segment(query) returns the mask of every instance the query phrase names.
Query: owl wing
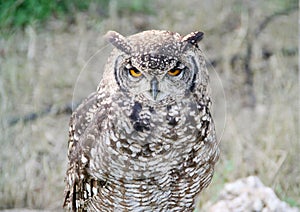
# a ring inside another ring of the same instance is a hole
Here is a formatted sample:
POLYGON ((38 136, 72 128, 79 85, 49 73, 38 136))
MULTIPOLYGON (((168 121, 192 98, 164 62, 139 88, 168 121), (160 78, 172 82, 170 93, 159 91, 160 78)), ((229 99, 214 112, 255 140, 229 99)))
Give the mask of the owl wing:
MULTIPOLYGON (((66 185, 64 193, 64 202, 63 206, 70 210, 75 211, 84 211, 84 203, 87 198, 86 191, 86 182, 91 180, 86 170, 89 162, 88 158, 83 155, 84 151, 88 151, 88 148, 85 143, 87 131, 91 128, 90 126, 94 124, 95 119, 95 115, 99 110, 100 106, 99 101, 101 101, 98 97, 98 93, 96 92, 90 95, 73 113, 70 120, 69 128, 68 157, 69 161, 65 179, 66 185)), ((99 133, 97 130, 95 133, 99 133)))

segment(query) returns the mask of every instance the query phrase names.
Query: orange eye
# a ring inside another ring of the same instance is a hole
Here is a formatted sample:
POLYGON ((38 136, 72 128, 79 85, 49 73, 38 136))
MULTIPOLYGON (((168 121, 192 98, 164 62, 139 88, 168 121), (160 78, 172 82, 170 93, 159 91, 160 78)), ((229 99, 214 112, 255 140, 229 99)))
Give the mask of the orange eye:
POLYGON ((137 78, 138 76, 139 78, 142 74, 140 71, 134 68, 130 68, 129 71, 130 75, 137 78))
POLYGON ((183 70, 176 68, 178 69, 174 68, 176 69, 173 69, 169 71, 168 72, 169 75, 172 76, 178 76, 182 71, 183 70))

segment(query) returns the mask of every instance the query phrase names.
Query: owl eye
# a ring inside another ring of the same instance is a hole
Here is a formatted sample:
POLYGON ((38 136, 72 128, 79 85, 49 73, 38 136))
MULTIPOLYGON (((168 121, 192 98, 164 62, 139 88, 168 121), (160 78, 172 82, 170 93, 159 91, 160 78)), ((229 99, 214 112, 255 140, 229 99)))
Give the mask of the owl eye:
POLYGON ((137 78, 138 76, 139 78, 142 74, 138 69, 131 67, 129 70, 130 75, 137 78))
POLYGON ((172 76, 178 76, 182 71, 182 69, 177 68, 173 68, 175 69, 172 69, 169 71, 168 72, 169 75, 172 76))

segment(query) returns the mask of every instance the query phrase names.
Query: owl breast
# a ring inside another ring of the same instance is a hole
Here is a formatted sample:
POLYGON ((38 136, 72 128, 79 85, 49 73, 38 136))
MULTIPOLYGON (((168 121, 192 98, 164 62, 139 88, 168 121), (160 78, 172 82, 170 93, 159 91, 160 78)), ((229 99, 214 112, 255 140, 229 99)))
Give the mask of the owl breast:
MULTIPOLYGON (((208 142, 202 139, 207 136, 211 126, 209 114, 206 113, 207 108, 199 106, 196 99, 190 98, 186 101, 174 102, 169 105, 158 106, 145 104, 134 99, 126 99, 117 95, 112 98, 110 111, 107 116, 107 120, 101 123, 101 130, 106 132, 101 135, 103 141, 91 148, 90 165, 89 171, 94 178, 101 179, 105 179, 106 185, 103 189, 99 191, 104 196, 108 195, 115 201, 104 204, 122 205, 121 202, 127 199, 126 207, 130 206, 134 208, 134 204, 143 203, 145 207, 143 210, 149 209, 153 211, 156 207, 161 209, 164 204, 167 209, 172 203, 171 198, 189 205, 193 204, 194 195, 188 196, 189 191, 182 192, 181 188, 193 184, 194 193, 200 190, 201 185, 199 171, 206 171, 209 167, 200 166, 212 157, 208 155, 212 147, 208 142), (96 152, 105 152, 105 157, 97 157, 96 152), (116 194, 122 191, 126 193, 120 194, 116 194), (121 110, 116 109, 121 107, 125 109, 121 110), (177 195, 182 195, 181 200, 177 195)), ((104 203, 98 203, 94 207, 103 207, 104 203)), ((100 201, 108 201, 106 198, 100 201)))

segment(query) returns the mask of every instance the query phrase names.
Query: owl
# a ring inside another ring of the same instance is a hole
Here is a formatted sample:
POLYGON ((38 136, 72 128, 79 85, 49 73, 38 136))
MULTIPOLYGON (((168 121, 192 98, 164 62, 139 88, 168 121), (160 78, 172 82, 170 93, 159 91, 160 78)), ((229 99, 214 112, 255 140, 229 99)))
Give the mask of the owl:
POLYGON ((202 189, 208 186, 212 178, 215 164, 219 156, 219 149, 214 124, 210 110, 211 104, 209 89, 209 78, 202 52, 197 44, 203 37, 203 32, 193 32, 185 36, 167 31, 151 30, 125 37, 116 32, 111 31, 107 33, 106 38, 115 47, 110 56, 104 69, 103 78, 95 92, 91 94, 72 114, 69 129, 68 156, 69 161, 65 179, 66 184, 64 206, 71 211, 99 211, 103 212, 118 211, 191 211, 195 208, 195 199, 202 189))

